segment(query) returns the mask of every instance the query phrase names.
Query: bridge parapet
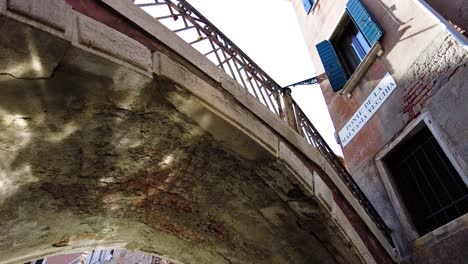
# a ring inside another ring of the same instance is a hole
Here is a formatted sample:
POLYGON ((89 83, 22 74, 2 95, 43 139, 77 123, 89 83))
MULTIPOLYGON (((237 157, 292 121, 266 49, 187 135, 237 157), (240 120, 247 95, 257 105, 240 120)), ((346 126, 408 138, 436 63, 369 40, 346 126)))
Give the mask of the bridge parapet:
MULTIPOLYGON (((0 14, 5 17, 0 24, 5 27, 14 25, 15 20, 46 32, 49 36, 30 30, 30 38, 45 41, 36 47, 23 43, 31 53, 10 58, 8 62, 23 63, 20 68, 7 63, 1 71, 18 79, 44 80, 53 76, 59 65, 74 65, 85 71, 99 73, 112 79, 116 90, 131 86, 142 86, 154 81, 170 81, 176 84, 175 89, 167 92, 167 98, 181 112, 192 118, 199 126, 242 156, 252 160, 264 155, 264 150, 283 161, 308 191, 318 197, 357 248, 367 263, 379 259, 378 250, 370 236, 375 235, 389 255, 393 255, 388 237, 388 231, 373 208, 317 131, 295 103, 288 107, 284 99, 285 93, 275 82, 223 35, 225 48, 215 47, 231 57, 229 61, 243 62, 242 70, 236 77, 227 66, 224 72, 183 40, 128 1, 58 1, 48 0, 40 5, 30 1, 13 0, 0 2, 0 14), (293 116, 296 127, 288 127, 288 117, 293 116), (113 62, 113 66, 102 62, 96 57, 113 62), (358 225, 358 221, 364 221, 367 225, 358 225), (351 217, 356 211, 358 216, 351 217)), ((180 20, 197 13, 197 20, 206 20, 185 2, 159 1, 162 6, 172 6, 172 12, 180 12, 180 20)), ((217 29, 209 23, 212 32, 217 29)), ((216 38, 220 37, 222 33, 217 33, 216 38)))
MULTIPOLYGON (((262 104, 284 121, 294 130, 306 139, 307 143, 316 148, 332 167, 336 173, 345 184, 378 228, 384 235, 389 244, 393 245, 390 231, 360 188, 353 179, 300 107, 289 95, 288 90, 283 88, 264 71, 232 41, 198 11, 185 0, 164 0, 144 1, 132 0, 136 5, 144 9, 151 8, 152 13, 158 15, 154 18, 164 24, 167 28, 176 33, 186 42, 199 51, 205 50, 204 56, 230 77, 253 96, 262 104)), ((103 0, 108 4, 112 6, 112 1, 103 0)))

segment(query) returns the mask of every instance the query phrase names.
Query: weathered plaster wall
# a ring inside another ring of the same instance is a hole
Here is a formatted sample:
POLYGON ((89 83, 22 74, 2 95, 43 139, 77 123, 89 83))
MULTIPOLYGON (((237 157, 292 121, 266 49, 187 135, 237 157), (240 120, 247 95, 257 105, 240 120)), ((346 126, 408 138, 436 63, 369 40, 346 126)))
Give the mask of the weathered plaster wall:
POLYGON ((466 250, 466 245, 468 245, 468 232, 466 216, 464 220, 460 218, 456 220, 458 226, 465 226, 464 228, 456 230, 448 230, 447 226, 442 227, 441 231, 435 234, 431 234, 430 236, 423 239, 416 244, 414 253, 403 261, 403 263, 465 263, 468 258, 468 253, 466 250))
MULTIPOLYGON (((463 156, 464 167, 466 168, 466 140, 465 132, 467 127, 466 118, 466 99, 464 79, 465 79, 466 65, 468 58, 465 51, 447 34, 442 34, 433 41, 408 70, 407 74, 397 81, 399 87, 390 97, 373 117, 345 149, 349 156, 348 162, 350 169, 360 186, 365 186, 364 191, 385 218, 391 227, 398 231, 398 220, 391 217, 391 205, 385 189, 379 175, 374 159, 377 153, 397 136, 407 124, 423 112, 428 111, 454 148, 457 153, 463 156)), ((409 234, 404 235, 408 240, 413 240, 409 234)))
POLYGON ((2 226, 0 233, 0 252, 3 260, 62 247, 68 250, 74 247, 120 242, 131 248, 157 253, 190 263, 254 262, 259 263, 309 262, 332 263, 357 263, 359 259, 335 233, 332 222, 325 218, 318 203, 302 191, 292 175, 270 155, 255 161, 246 160, 222 146, 189 119, 177 111, 164 97, 173 85, 163 80, 125 88, 116 89, 111 79, 84 73, 73 67, 61 66, 49 80, 25 80, 4 76, 0 78, 1 132, 2 189, 0 215, 2 226))

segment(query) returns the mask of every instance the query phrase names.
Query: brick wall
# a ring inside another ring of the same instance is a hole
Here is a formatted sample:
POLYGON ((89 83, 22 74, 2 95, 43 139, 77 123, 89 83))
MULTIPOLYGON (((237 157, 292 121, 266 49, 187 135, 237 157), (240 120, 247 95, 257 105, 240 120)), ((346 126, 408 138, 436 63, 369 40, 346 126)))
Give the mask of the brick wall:
POLYGON ((402 105, 400 112, 408 115, 411 120, 418 116, 424 108, 426 108, 431 98, 439 89, 447 84, 452 78, 455 75, 468 65, 465 63, 452 68, 447 70, 436 78, 435 79, 431 79, 426 76, 430 75, 426 72, 422 77, 406 88, 406 91, 404 92, 402 105))
POLYGON ((402 101, 400 111, 406 121, 411 121, 421 113, 428 105, 432 97, 468 64, 468 57, 465 50, 459 46, 451 36, 447 36, 436 39, 421 55, 410 68, 407 74, 403 79, 401 83, 403 84, 404 90, 402 94, 402 101))

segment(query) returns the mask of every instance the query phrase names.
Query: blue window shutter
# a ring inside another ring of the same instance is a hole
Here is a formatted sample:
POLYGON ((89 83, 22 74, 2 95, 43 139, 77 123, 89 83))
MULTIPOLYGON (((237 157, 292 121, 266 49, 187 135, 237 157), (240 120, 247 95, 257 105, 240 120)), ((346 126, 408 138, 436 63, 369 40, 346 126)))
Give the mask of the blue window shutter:
POLYGON ((313 5, 315 0, 302 0, 303 2, 304 7, 307 14, 311 11, 313 5))
POLYGON ((323 65, 327 74, 333 90, 335 92, 341 90, 348 80, 346 72, 339 59, 335 51, 331 42, 326 40, 316 45, 317 49, 323 65))
POLYGON ((361 0, 349 0, 347 4, 347 11, 353 21, 359 29, 363 34, 371 46, 375 44, 383 35, 383 30, 372 15, 363 4, 361 0))

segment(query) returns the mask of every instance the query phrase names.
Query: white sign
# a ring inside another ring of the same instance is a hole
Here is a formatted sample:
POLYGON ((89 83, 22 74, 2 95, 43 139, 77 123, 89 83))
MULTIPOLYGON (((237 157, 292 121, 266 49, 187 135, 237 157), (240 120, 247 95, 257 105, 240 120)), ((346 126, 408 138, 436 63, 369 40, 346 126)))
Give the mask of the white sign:
POLYGON ((389 73, 387 73, 377 86, 367 98, 357 111, 342 129, 339 133, 339 136, 343 147, 345 147, 357 134, 377 111, 394 90, 397 86, 395 81, 389 73))

